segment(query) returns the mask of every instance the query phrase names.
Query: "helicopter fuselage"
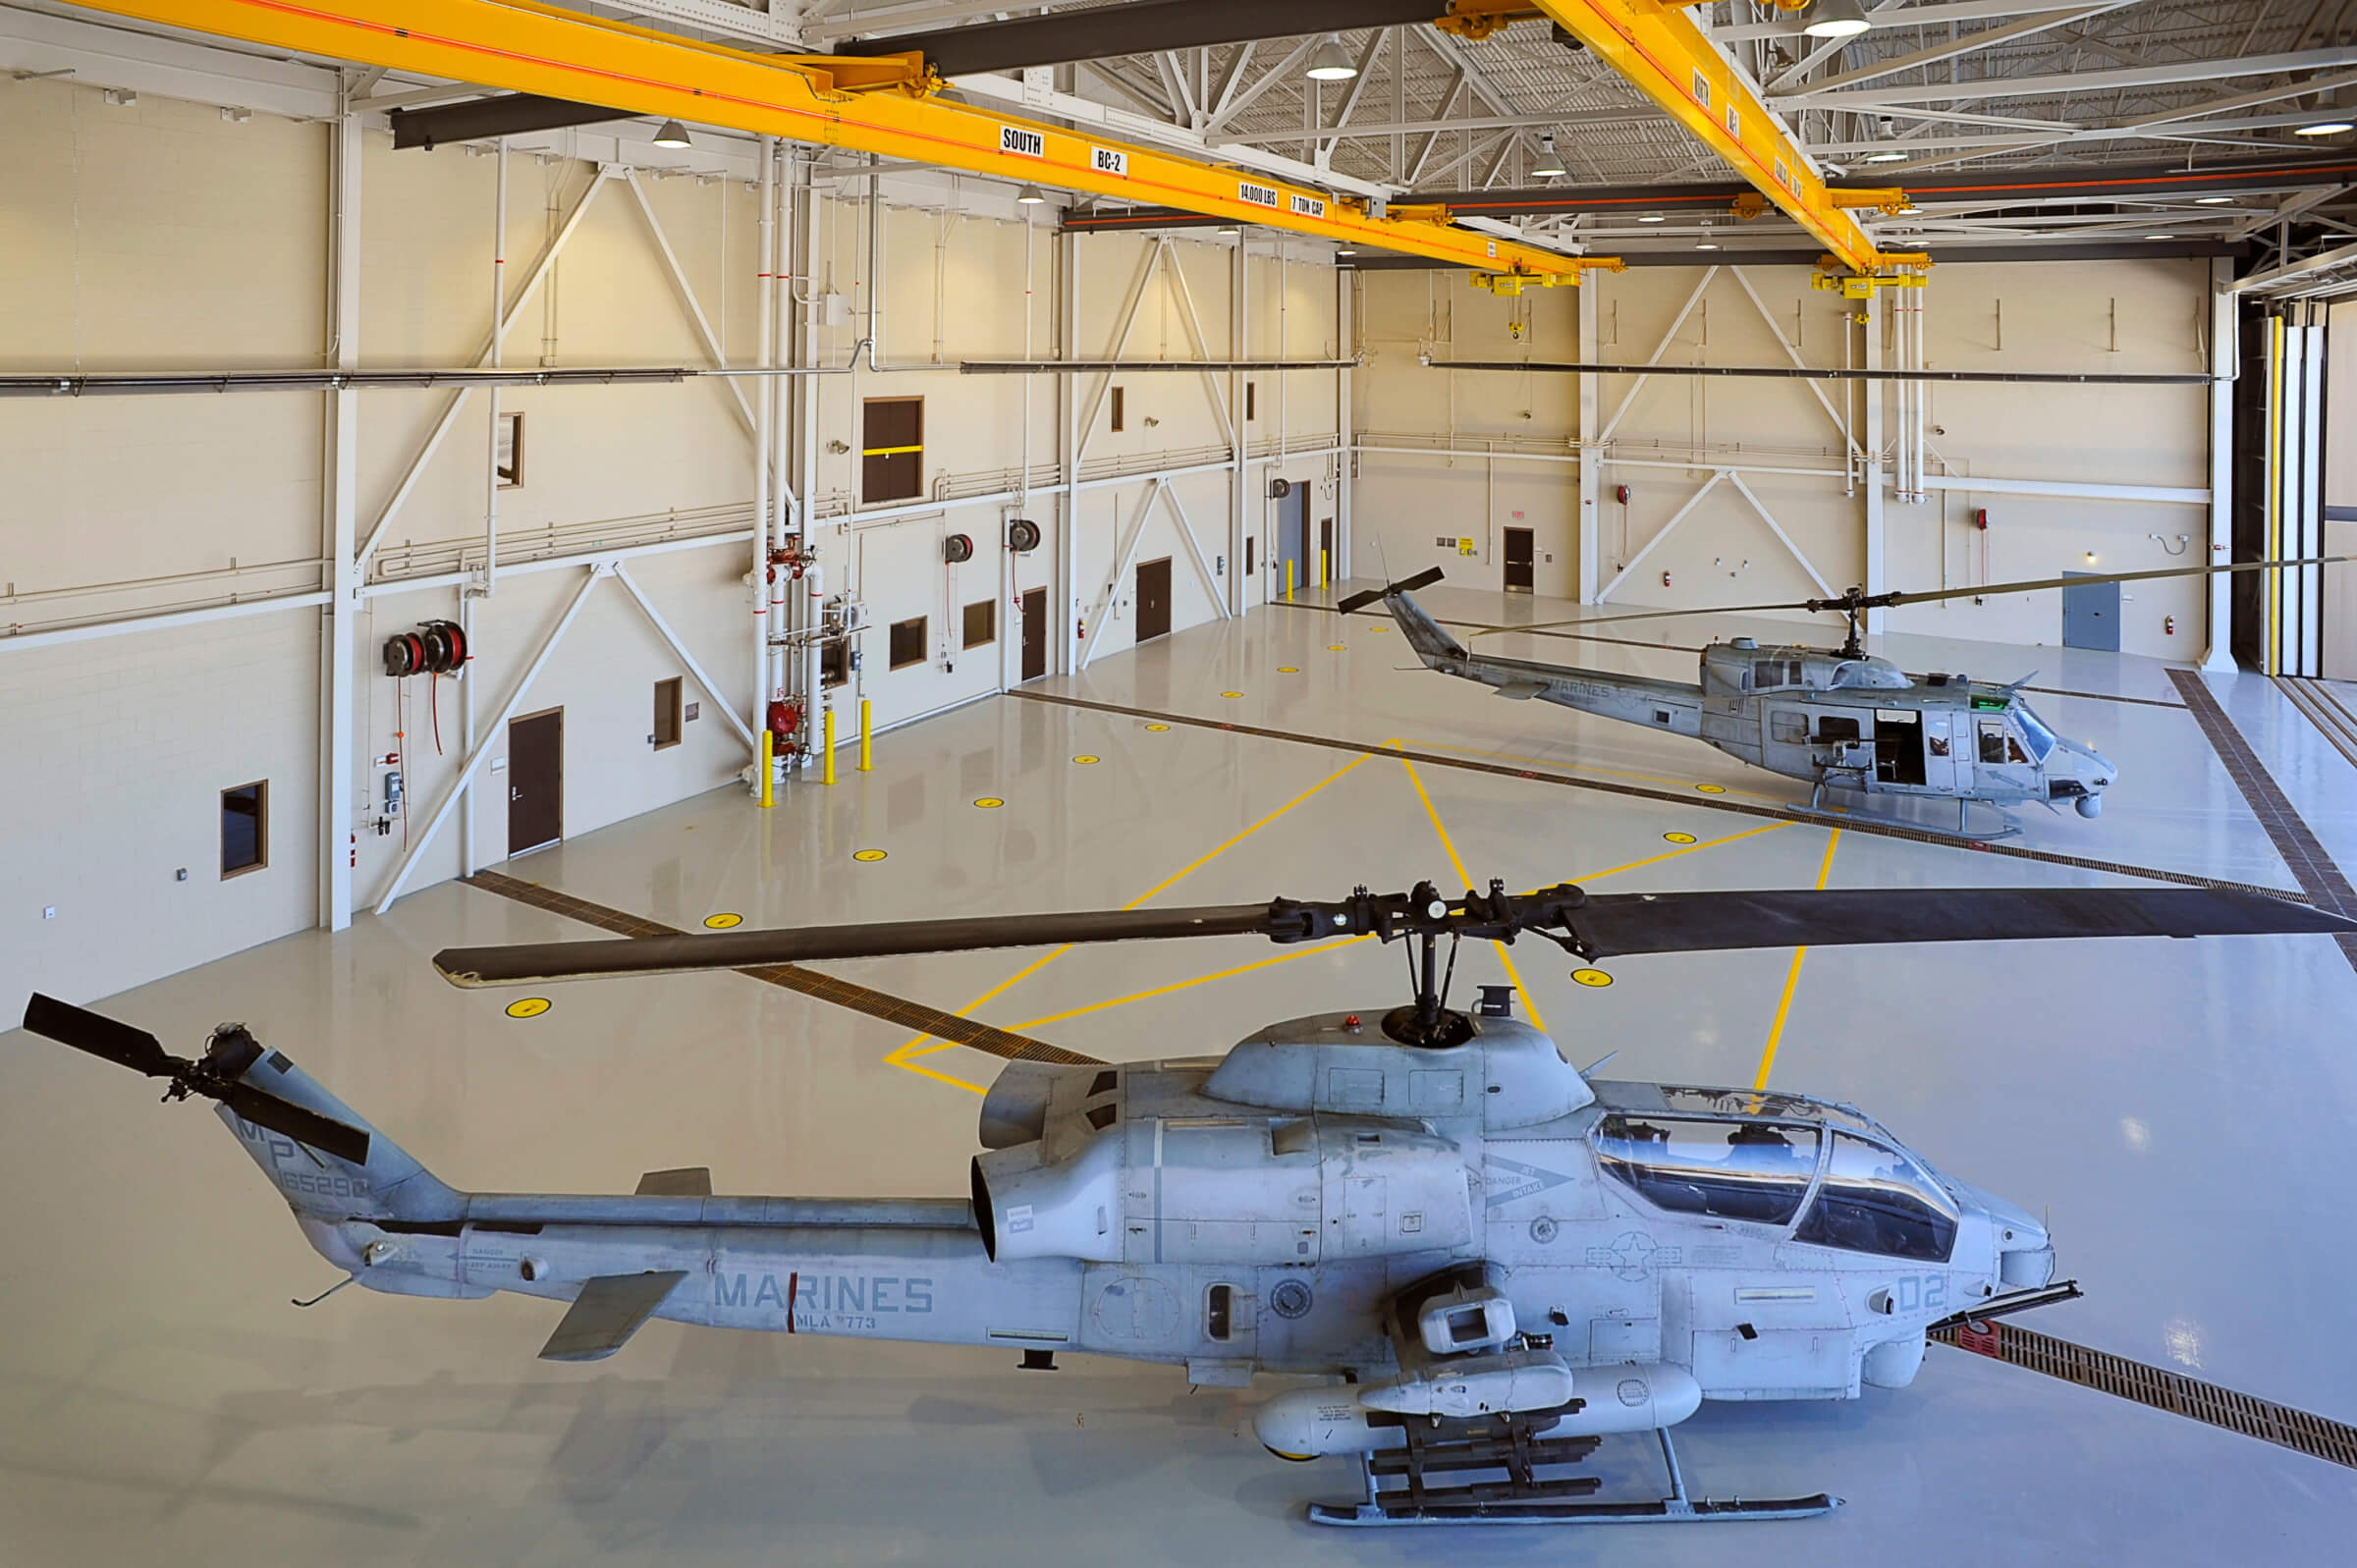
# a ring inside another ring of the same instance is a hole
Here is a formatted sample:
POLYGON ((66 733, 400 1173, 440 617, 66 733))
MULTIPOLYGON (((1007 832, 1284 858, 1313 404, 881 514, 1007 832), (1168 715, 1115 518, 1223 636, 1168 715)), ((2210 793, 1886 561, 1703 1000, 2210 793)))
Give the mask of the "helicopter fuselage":
POLYGON ((2013 806, 2032 803, 2070 804, 2083 816, 2095 817, 2117 769, 2093 749, 2057 735, 2024 704, 2018 688, 1948 675, 1913 676, 1878 655, 1852 655, 1802 645, 1763 647, 1750 637, 1715 642, 1702 649, 1698 685, 1475 653, 1458 644, 1403 592, 1388 600, 1392 613, 1426 667, 1490 686, 1506 698, 1544 700, 1590 714, 1697 739, 1751 765, 1826 787, 2013 806))
MULTIPOLYGON (((1274 1024, 1222 1056, 1103 1067, 1011 1064, 986 1098, 970 1201, 465 1194, 442 1185, 380 1134, 364 1167, 321 1158, 222 1111, 322 1254, 367 1287, 396 1294, 478 1298, 501 1290, 568 1302, 599 1280, 672 1279, 650 1315, 720 1327, 1106 1355, 1184 1367, 1192 1383, 1244 1386, 1258 1373, 1350 1375, 1352 1392, 1305 1390, 1263 1406, 1260 1433, 1281 1454, 1362 1452, 1398 1437, 1385 1415, 1565 1409, 1563 1433, 1648 1431, 1681 1421, 1702 1400, 1839 1399, 1912 1379, 1930 1323, 2005 1290, 2046 1284, 2055 1259, 2043 1228, 2022 1210, 1937 1175, 1862 1112, 1786 1095, 1586 1080, 1536 1028, 1503 1015, 1479 1016, 1472 1037, 1448 1048, 1401 1047, 1349 1013, 1274 1024)), ((293 1066, 272 1069, 272 1092, 340 1118, 352 1113, 293 1066)))

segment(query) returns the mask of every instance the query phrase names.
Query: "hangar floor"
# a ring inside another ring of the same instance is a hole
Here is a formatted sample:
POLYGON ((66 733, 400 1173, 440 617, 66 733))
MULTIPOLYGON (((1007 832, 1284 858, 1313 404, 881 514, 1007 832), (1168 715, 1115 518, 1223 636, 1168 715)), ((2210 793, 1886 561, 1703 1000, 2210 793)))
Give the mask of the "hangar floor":
MULTIPOLYGON (((287 1305, 334 1281, 209 1114, 149 1107, 143 1086, 65 1050, 13 1033, 0 1046, 0 1179, 16 1197, 0 1245, 0 1555, 12 1564, 1144 1562, 1709 1561, 2324 1561, 2344 1554, 2357 1479, 2348 1469, 1941 1347, 1911 1388, 1836 1406, 1707 1406, 1678 1435, 1698 1491, 1843 1495, 1832 1520, 1683 1531, 1341 1534, 1303 1524, 1302 1503, 1350 1490, 1343 1464, 1279 1465, 1250 1436, 1248 1395, 1185 1388, 1178 1373, 1073 1358, 1055 1376, 1017 1374, 1011 1356, 650 1326, 612 1362, 564 1368, 533 1360, 554 1314, 518 1297, 455 1305, 346 1292, 308 1312, 287 1305)), ((795 788, 770 813, 721 791, 573 841, 506 869, 587 899, 685 927, 726 911, 754 924, 1335 894, 1420 878, 1600 881, 1612 888, 2101 883, 2118 878, 2061 864, 1727 812, 1724 801, 1794 802, 1805 792, 1702 748, 1410 673, 1387 626, 1299 605, 1197 629, 1038 689, 1175 716, 1156 720, 1016 696, 980 703, 879 738, 874 773, 795 788), (1203 727, 1189 719, 1530 764, 1655 791, 1621 795, 1203 727)), ((1746 1084, 1773 1051, 1772 1082, 1861 1102, 1955 1174, 2045 1211, 2087 1299, 2037 1316, 2038 1328, 2342 1420, 2357 1419, 2345 1136, 2357 1112, 2357 973, 2327 939, 1821 950, 1621 961, 1611 989, 1579 988, 1547 952, 1519 949, 1528 1000, 1577 1061, 1617 1050, 1619 1075, 1746 1084)), ((995 1063, 733 975, 556 988, 545 1015, 512 1020, 503 995, 446 989, 425 962, 442 945, 590 935, 580 925, 453 884, 337 936, 296 936, 116 998, 107 1006, 189 1051, 216 1019, 242 1017, 459 1186, 626 1192, 642 1169, 708 1162, 723 1192, 960 1194, 977 1098, 995 1063)), ((1396 953, 1271 950, 1238 941, 1070 953, 1006 985, 1035 954, 992 953, 836 965, 846 975, 1116 1059, 1218 1051, 1266 1018, 1396 997, 1396 953)), ((2290 888, 2292 878, 2157 663, 1890 638, 1901 662, 2011 677, 2042 664, 2040 711, 2122 766, 2103 820, 2024 814, 2026 848, 2290 888)), ((2263 680, 2219 677, 2213 687, 2327 849, 2357 863, 2357 774, 2263 680)), ((1507 651, 1692 677, 1688 653, 1509 637, 1507 651)), ((1598 1453, 1609 1495, 1654 1495, 1654 1456, 1624 1440, 1598 1453)), ((1496 620, 1496 597, 1438 589, 1439 614, 1496 620)), ((1460 985, 1499 978, 1492 953, 1468 949, 1460 985)), ((1664 643, 1744 628, 1679 621, 1664 643)))

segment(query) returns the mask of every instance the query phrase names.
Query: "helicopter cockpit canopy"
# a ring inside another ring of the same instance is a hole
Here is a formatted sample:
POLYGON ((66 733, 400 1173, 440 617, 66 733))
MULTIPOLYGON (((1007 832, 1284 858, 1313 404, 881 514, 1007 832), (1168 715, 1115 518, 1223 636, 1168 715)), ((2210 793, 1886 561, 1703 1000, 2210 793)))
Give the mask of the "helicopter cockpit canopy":
POLYGON ((2029 752, 2034 760, 2043 763, 2056 743, 2057 735, 2023 702, 2016 701, 2012 711, 2021 730, 2029 752))
POLYGON ((1790 1239, 1801 1244, 1941 1263, 1952 1252, 1960 1208, 1953 1195, 1916 1160, 1846 1109, 1797 1097, 1663 1085, 1660 1112, 1631 1106, 1609 1092, 1592 1139, 1600 1168, 1657 1209, 1775 1226, 1795 1225, 1790 1239))

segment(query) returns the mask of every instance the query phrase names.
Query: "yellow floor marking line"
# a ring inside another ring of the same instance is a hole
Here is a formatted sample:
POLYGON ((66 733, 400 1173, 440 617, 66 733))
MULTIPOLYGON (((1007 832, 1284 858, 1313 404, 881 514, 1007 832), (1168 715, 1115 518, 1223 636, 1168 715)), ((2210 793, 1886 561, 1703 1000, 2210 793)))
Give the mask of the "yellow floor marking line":
MULTIPOLYGON (((1364 753, 1330 774, 1289 800, 1147 890, 1122 907, 1127 910, 1136 908, 1257 833, 1368 760, 1364 753)), ((970 1015, 974 1009, 996 999, 1069 950, 1069 944, 1052 949, 958 1010, 960 1016, 970 1015)), ((917 1035, 884 1058, 890 1064, 917 1070, 909 1058, 952 1049, 955 1043, 942 1043, 926 1047, 932 1036, 917 1035)))
MULTIPOLYGON (((1755 1078, 1754 1091, 1764 1089, 1774 1063, 1803 962, 1808 949, 1804 946, 1795 947, 1755 1078)), ((1826 887, 1840 833, 1836 828, 1830 834, 1816 886, 1820 892, 1826 887)))
MULTIPOLYGON (((1458 854, 1412 762, 1402 757, 1402 765, 1457 877, 1466 889, 1473 890, 1477 887, 1458 854)), ((1546 1027, 1542 1016, 1521 978, 1504 942, 1493 942, 1493 946, 1522 1003, 1525 1014, 1533 1027, 1543 1031, 1546 1027)))
MULTIPOLYGON (((1428 741, 1414 741, 1418 748, 1530 764, 1542 767, 1681 787, 1702 787, 1691 781, 1617 770, 1561 759, 1546 759, 1428 741)), ((1784 797, 1770 792, 1730 787, 1718 788, 1716 792, 1735 793, 1781 803, 1784 797)))

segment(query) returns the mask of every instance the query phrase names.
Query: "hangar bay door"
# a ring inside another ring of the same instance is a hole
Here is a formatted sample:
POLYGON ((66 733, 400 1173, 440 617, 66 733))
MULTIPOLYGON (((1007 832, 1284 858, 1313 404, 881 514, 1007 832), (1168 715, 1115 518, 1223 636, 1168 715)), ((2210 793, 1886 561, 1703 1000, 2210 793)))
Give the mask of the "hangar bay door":
POLYGON ((1288 588, 1309 586, 1316 580, 1308 549, 1308 493, 1305 485, 1295 481, 1287 495, 1276 502, 1276 547, 1269 564, 1274 579, 1273 587, 1276 594, 1284 594, 1288 588))

